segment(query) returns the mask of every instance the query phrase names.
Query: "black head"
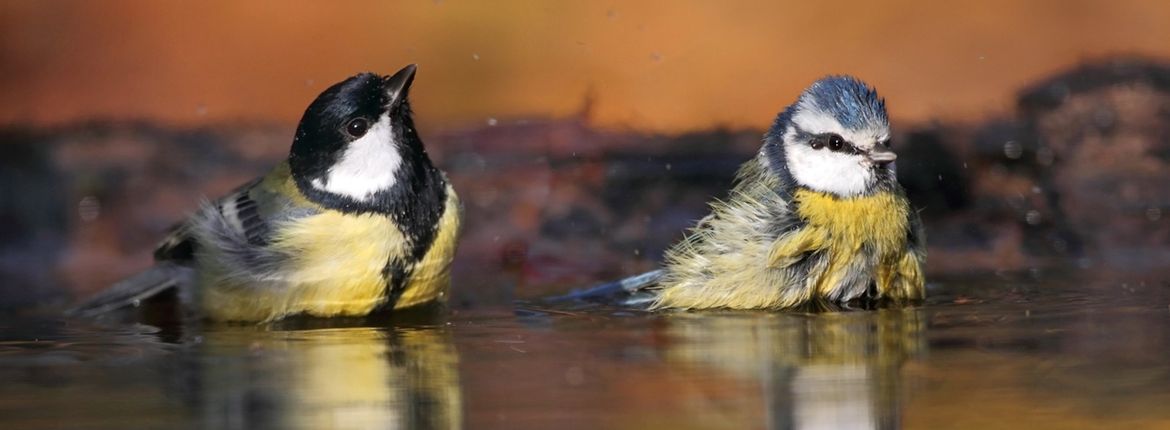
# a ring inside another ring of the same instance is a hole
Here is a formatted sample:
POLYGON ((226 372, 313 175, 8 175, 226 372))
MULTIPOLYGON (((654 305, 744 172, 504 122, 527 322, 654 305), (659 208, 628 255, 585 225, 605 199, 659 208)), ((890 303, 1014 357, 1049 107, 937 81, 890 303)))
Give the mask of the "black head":
POLYGON ((289 157, 291 173, 299 188, 310 199, 328 207, 356 211, 383 211, 393 194, 410 195, 419 175, 432 175, 434 169, 415 130, 407 96, 416 71, 416 66, 410 65, 391 76, 381 76, 370 73, 356 75, 326 89, 307 108, 296 133, 289 157))

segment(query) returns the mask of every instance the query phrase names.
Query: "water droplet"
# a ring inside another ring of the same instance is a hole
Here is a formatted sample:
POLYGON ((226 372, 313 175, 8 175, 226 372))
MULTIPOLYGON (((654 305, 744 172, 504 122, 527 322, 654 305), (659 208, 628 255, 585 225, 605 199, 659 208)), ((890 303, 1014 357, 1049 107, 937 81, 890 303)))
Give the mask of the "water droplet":
POLYGON ((489 118, 486 120, 486 124, 489 126, 493 127, 497 125, 498 124, 498 120, 495 118, 489 118))
POLYGON ((1003 148, 1004 155, 1008 158, 1013 160, 1018 159, 1022 156, 1023 149, 1021 145, 1014 141, 1010 140, 1005 142, 1003 148))
POLYGON ((1029 210, 1025 216, 1025 221, 1030 225, 1038 225, 1042 220, 1042 216, 1038 211, 1034 210, 1029 210))
POLYGON ((1153 221, 1158 221, 1162 216, 1162 212, 1161 208, 1155 207, 1151 207, 1146 210, 1146 216, 1148 220, 1153 221))
POLYGON ((672 169, 672 164, 670 163, 666 163, 665 165, 665 169, 669 171, 672 169))
POLYGON ((85 222, 90 222, 95 220, 100 216, 101 210, 101 205, 99 199, 94 196, 86 196, 81 199, 78 204, 78 214, 81 220, 85 222))
POLYGON ((1061 253, 1068 252, 1069 246, 1068 242, 1063 238, 1057 237, 1052 240, 1052 245, 1054 249, 1061 253))
POLYGON ((1033 186, 1031 190, 1033 194, 1041 194, 1043 190, 1038 186, 1033 186))
POLYGON ((475 53, 473 53, 471 57, 474 61, 479 61, 480 57, 479 54, 475 53))

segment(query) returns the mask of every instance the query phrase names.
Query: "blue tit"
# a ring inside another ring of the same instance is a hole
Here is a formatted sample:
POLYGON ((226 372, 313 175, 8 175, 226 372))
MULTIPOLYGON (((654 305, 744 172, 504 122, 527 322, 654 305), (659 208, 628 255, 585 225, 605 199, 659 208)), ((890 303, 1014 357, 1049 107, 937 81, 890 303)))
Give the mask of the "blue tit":
POLYGON ((903 302, 924 297, 923 265, 926 257, 922 225, 896 180, 890 128, 884 102, 873 89, 853 77, 835 76, 816 81, 776 118, 756 156, 742 166, 727 200, 713 203, 711 213, 696 224, 686 237, 667 251, 662 269, 596 288, 597 292, 620 290, 637 293, 655 309, 781 309, 820 304, 843 304, 860 298, 903 302))
POLYGON ((319 317, 362 316, 377 310, 396 310, 444 300, 449 284, 449 271, 460 227, 461 205, 445 174, 433 165, 415 128, 408 98, 417 67, 411 64, 390 77, 363 72, 325 89, 307 108, 299 124, 286 162, 221 198, 204 204, 190 217, 177 225, 156 249, 154 267, 118 283, 75 307, 74 314, 95 314, 133 304, 176 287, 183 303, 201 317, 224 321, 270 321, 297 314, 319 317))

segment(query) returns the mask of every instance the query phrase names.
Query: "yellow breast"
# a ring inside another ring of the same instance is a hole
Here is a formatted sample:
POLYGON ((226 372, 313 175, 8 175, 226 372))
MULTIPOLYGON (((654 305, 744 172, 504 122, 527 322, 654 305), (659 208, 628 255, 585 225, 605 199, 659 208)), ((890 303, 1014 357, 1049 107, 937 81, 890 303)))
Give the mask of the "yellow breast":
POLYGON ((877 258, 878 267, 873 268, 882 273, 875 273, 875 278, 886 278, 885 273, 906 254, 909 206, 903 197, 890 193, 879 193, 869 196, 841 198, 825 193, 799 189, 793 196, 798 213, 807 224, 808 231, 818 231, 822 243, 814 247, 829 253, 829 263, 816 285, 816 291, 823 296, 830 296, 833 289, 837 287, 854 258, 860 257, 864 247, 870 248, 877 258))
POLYGON ((909 208, 904 198, 890 193, 880 193, 872 195, 849 198, 839 198, 829 194, 802 189, 796 192, 794 196, 798 213, 807 223, 814 226, 826 228, 835 241, 848 245, 848 249, 855 249, 868 242, 884 249, 905 246, 909 208))

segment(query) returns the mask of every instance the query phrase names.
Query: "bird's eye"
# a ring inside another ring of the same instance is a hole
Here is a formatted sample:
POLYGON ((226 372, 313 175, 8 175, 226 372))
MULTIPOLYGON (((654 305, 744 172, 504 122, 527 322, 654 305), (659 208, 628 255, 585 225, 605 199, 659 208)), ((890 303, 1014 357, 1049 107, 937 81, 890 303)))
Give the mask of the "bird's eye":
POLYGON ((825 145, 825 139, 824 139, 820 137, 815 137, 810 143, 810 145, 812 149, 817 150, 822 149, 825 145))
POLYGON ((363 136, 369 130, 369 121, 364 118, 355 118, 347 123, 345 127, 346 133, 355 138, 363 136))
POLYGON ((835 151, 840 151, 844 146, 844 140, 841 136, 834 134, 829 137, 829 146, 830 150, 835 151))

